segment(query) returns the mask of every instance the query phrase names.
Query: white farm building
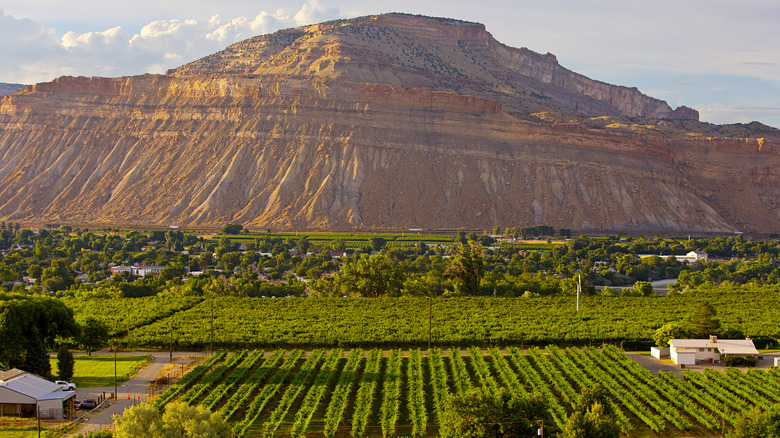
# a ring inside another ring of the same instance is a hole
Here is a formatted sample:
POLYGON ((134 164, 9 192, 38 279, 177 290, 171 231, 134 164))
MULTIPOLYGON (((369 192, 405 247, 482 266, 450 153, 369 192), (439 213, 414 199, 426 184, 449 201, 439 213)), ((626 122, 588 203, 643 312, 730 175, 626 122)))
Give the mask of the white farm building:
POLYGON ((718 363, 723 360, 727 356, 738 356, 736 357, 757 356, 759 354, 751 340, 718 339, 714 335, 707 339, 672 339, 670 342, 670 356, 674 363, 680 365, 694 365, 698 363, 718 363))
POLYGON ((36 411, 40 412, 41 418, 62 419, 72 411, 76 391, 63 391, 60 386, 39 376, 16 369, 0 372, 0 416, 36 417, 36 411))

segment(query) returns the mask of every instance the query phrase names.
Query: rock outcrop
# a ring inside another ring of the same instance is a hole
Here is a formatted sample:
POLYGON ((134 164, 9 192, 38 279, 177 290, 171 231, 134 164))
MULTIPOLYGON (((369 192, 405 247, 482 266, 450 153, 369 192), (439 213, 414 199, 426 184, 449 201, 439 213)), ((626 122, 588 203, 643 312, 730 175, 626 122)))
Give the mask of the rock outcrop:
MULTIPOLYGON (((456 59, 455 48, 485 44, 485 75, 501 60, 521 71, 521 61, 507 61, 500 50, 522 55, 493 41, 479 24, 393 15, 328 23, 255 38, 167 74, 119 78, 64 77, 0 99, 0 220, 85 224, 215 226, 237 221, 253 228, 337 229, 442 228, 484 228, 539 224, 593 231, 774 232, 780 227, 778 178, 780 133, 762 125, 739 125, 711 135, 712 126, 694 121, 579 116, 564 123, 522 113, 522 108, 539 108, 557 114, 567 111, 561 89, 583 87, 580 96, 569 99, 617 112, 630 107, 648 117, 669 114, 651 100, 623 87, 587 89, 587 79, 569 72, 536 73, 535 84, 550 79, 547 98, 531 96, 529 81, 508 92, 467 72, 423 71, 420 59, 456 59), (398 39, 414 33, 416 40, 428 35, 428 55, 398 58, 412 50, 398 39), (363 46, 343 36, 334 44, 328 35, 370 35, 386 35, 366 38, 363 46), (377 42, 404 48, 395 52, 376 46, 377 42), (431 48, 438 39, 453 51, 431 48), (761 139, 749 135, 761 131, 761 139)), ((505 68, 504 84, 515 81, 505 68)), ((556 65, 551 55, 527 55, 541 57, 556 65)), ((525 73, 545 71, 529 65, 525 73)))
POLYGON ((493 38, 482 24, 454 20, 402 14, 387 14, 285 30, 237 43, 220 52, 169 72, 177 77, 211 75, 300 75, 347 79, 362 83, 386 84, 401 88, 419 88, 485 96, 496 101, 509 112, 524 113, 548 110, 569 111, 598 116, 604 115, 698 120, 698 113, 688 108, 672 110, 666 102, 644 95, 635 88, 617 86, 593 80, 561 67, 553 54, 541 55, 525 48, 519 49, 505 46, 493 38))

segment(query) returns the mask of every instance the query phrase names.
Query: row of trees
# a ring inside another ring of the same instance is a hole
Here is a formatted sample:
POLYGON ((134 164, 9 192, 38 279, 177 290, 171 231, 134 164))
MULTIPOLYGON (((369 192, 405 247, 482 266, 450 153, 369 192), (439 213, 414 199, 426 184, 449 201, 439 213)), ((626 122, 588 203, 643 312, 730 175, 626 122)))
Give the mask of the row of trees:
MULTIPOLYGON (((7 226, 1 231, 0 248, 13 248, 12 253, 0 258, 0 280, 7 291, 25 275, 36 281, 30 292, 53 291, 68 294, 89 294, 97 288, 99 294, 132 297, 155 295, 172 288, 199 293, 204 289, 204 281, 188 279, 192 287, 183 287, 182 277, 188 271, 210 270, 205 277, 240 278, 249 295, 264 288, 253 284, 266 278, 293 284, 292 275, 323 283, 315 290, 339 293, 336 289, 354 293, 349 274, 340 276, 344 284, 334 288, 320 278, 339 271, 344 263, 356 263, 362 256, 381 251, 390 266, 400 269, 400 276, 390 276, 393 294, 418 294, 421 290, 448 291, 458 294, 522 295, 526 292, 544 294, 571 291, 571 278, 580 273, 585 284, 596 286, 621 286, 667 278, 680 278, 672 290, 683 290, 702 284, 728 281, 738 284, 753 282, 774 284, 780 281, 777 243, 745 242, 738 238, 674 241, 667 239, 622 239, 617 236, 602 238, 577 237, 544 251, 527 251, 511 246, 492 247, 492 237, 458 234, 459 246, 471 247, 474 241, 481 246, 482 270, 478 289, 466 275, 454 275, 459 263, 465 261, 458 246, 429 248, 422 241, 414 248, 388 248, 385 239, 375 235, 362 249, 351 250, 352 256, 340 261, 331 259, 325 248, 314 248, 305 235, 295 239, 275 236, 270 233, 240 240, 226 236, 212 243, 180 230, 155 231, 151 233, 71 230, 67 228, 33 231, 7 226), (673 258, 637 257, 640 252, 684 254, 688 249, 699 249, 712 245, 750 256, 752 260, 738 260, 726 263, 707 262, 684 265, 673 258), (164 266, 162 274, 153 279, 140 279, 124 273, 111 277, 109 263, 120 264, 142 264, 164 266), (76 279, 77 272, 85 273, 86 281, 76 279)), ((605 288, 605 295, 618 295, 615 289, 605 288)), ((225 231, 242 233, 245 229, 234 227, 225 231)), ((344 248, 344 242, 334 241, 332 247, 344 248)), ((24 292, 25 285, 16 285, 14 291, 24 292)), ((538 232, 550 232, 543 226, 538 226, 538 232)), ((261 295, 278 295, 262 290, 261 295)), ((362 267, 351 270, 359 274, 362 267)))
POLYGON ((56 350, 60 346, 77 345, 88 352, 104 347, 108 341, 108 331, 103 322, 91 317, 79 323, 74 318, 72 310, 55 298, 42 296, 11 294, 0 294, 0 366, 7 368, 18 367, 46 377, 52 375, 48 351, 56 350))

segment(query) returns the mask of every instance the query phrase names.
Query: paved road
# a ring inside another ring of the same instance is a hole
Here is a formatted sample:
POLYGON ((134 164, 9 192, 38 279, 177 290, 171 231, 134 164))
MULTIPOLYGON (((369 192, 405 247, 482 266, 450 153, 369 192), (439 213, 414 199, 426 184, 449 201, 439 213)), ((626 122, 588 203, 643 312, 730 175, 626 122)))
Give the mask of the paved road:
MULTIPOLYGON (((154 380, 162 371, 165 365, 171 362, 169 353, 142 353, 134 352, 129 354, 137 355, 142 354, 149 354, 153 359, 147 366, 140 370, 137 374, 117 388, 117 401, 109 400, 107 406, 85 417, 80 428, 74 431, 73 435, 97 431, 104 429, 113 423, 113 415, 121 415, 125 409, 138 403, 145 398, 150 381, 154 380)), ((78 388, 76 392, 77 399, 94 398, 104 394, 108 396, 114 392, 114 387, 108 388, 78 388)), ((192 356, 203 355, 201 353, 176 352, 173 356, 173 363, 182 363, 192 356)))

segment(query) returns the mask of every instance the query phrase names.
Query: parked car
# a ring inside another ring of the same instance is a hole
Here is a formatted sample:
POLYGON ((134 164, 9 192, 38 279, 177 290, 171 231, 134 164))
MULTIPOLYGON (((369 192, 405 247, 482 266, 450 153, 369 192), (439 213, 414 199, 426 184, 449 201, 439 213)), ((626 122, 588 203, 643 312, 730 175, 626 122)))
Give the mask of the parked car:
POLYGON ((89 410, 93 409, 97 407, 97 403, 95 399, 85 399, 80 403, 79 408, 81 410, 89 410))
POLYGON ((76 384, 71 382, 61 381, 55 381, 55 384, 59 385, 63 390, 68 391, 72 391, 76 389, 76 384))

